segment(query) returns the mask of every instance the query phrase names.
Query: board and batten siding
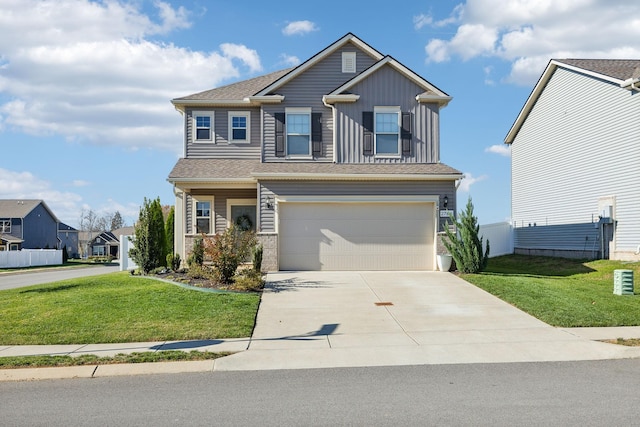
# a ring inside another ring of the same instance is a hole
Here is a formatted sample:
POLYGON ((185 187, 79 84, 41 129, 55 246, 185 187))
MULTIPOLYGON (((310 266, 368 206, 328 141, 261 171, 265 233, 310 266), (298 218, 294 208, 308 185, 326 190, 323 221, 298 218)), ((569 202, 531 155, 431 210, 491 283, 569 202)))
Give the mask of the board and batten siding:
MULTIPOLYGON (((549 81, 514 140, 511 148, 512 158, 512 219, 516 227, 535 223, 542 226, 565 224, 583 224, 598 220, 600 199, 610 197, 614 200, 614 217, 617 222, 613 251, 633 251, 640 243, 640 159, 639 130, 634 124, 640 115, 640 95, 621 88, 614 84, 559 67, 549 81)), ((564 234, 547 236, 548 244, 561 247, 567 239, 564 234)))
POLYGON ((186 153, 186 158, 225 158, 246 159, 250 158, 257 159, 260 155, 260 144, 261 128, 260 124, 261 112, 259 108, 225 108, 207 109, 203 108, 201 109, 187 109, 185 113, 186 153), (229 143, 229 111, 250 111, 250 143, 229 143), (212 133, 213 137, 211 141, 197 142, 193 140, 193 111, 202 112, 212 112, 213 116, 213 126, 212 133))
POLYGON ((364 81, 360 82, 352 88, 352 92, 361 96, 356 103, 336 103, 337 117, 335 125, 338 142, 337 155, 337 161, 341 163, 437 163, 439 159, 439 108, 437 104, 419 104, 415 98, 423 89, 388 65, 386 65, 364 81), (402 112, 411 112, 412 130, 411 153, 400 158, 377 158, 373 155, 363 155, 363 134, 362 111, 373 111, 376 106, 399 106, 402 112))
MULTIPOLYGON (((267 198, 274 200, 279 196, 392 196, 436 196, 443 197, 447 195, 449 202, 448 209, 455 211, 455 181, 353 181, 349 182, 321 181, 310 181, 303 184, 296 181, 261 181, 258 188, 261 206, 260 213, 261 232, 275 232, 275 217, 277 206, 267 210, 267 198)), ((439 218, 441 230, 446 223, 448 218, 439 218)))
POLYGON ((322 97, 352 78, 357 74, 354 73, 342 73, 342 52, 356 52, 356 69, 358 74, 375 63, 375 60, 351 43, 347 44, 331 54, 281 87, 277 89, 277 93, 285 97, 283 104, 263 106, 263 161, 268 162, 283 162, 283 157, 277 157, 275 153, 275 123, 274 114, 278 112, 285 112, 286 107, 310 107, 314 113, 322 113, 322 147, 320 156, 315 157, 315 161, 333 161, 333 123, 332 110, 323 104, 322 97))

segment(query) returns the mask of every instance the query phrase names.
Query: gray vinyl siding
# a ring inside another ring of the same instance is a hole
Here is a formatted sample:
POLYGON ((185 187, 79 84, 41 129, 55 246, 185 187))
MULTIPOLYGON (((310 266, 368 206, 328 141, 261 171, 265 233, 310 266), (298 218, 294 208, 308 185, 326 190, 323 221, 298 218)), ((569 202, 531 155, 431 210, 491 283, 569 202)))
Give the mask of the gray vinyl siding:
POLYGON ((38 204, 31 212, 24 217, 23 222, 24 225, 22 237, 24 241, 20 247, 27 249, 46 249, 44 248, 54 249, 58 249, 58 240, 57 235, 58 223, 50 214, 42 204, 38 204))
POLYGON ((333 123, 332 110, 323 104, 322 97, 354 77, 355 73, 342 73, 342 51, 356 52, 356 68, 359 73, 374 64, 375 60, 353 45, 349 43, 339 49, 280 88, 276 92, 280 95, 284 95, 285 99, 283 103, 278 105, 263 105, 264 135, 263 139, 264 147, 263 158, 265 162, 281 162, 284 158, 275 156, 275 123, 273 114, 277 112, 284 112, 286 107, 311 107, 313 112, 322 113, 322 137, 323 141, 321 155, 315 158, 316 161, 333 161, 333 123))
MULTIPOLYGON (((558 67, 512 143, 512 218, 517 228, 527 224, 549 225, 589 223, 598 220, 598 202, 600 198, 615 197, 614 217, 617 223, 613 250, 624 251, 634 250, 640 243, 640 205, 637 198, 640 193, 640 161, 639 130, 634 124, 640 114, 640 94, 627 91, 614 84, 558 67)), ((560 245, 567 237, 564 233, 558 235, 549 234, 544 237, 552 245, 560 245)))
POLYGON ((186 157, 191 158, 259 158, 260 154, 260 138, 261 132, 260 123, 261 113, 259 108, 244 109, 240 108, 217 108, 215 109, 188 109, 185 114, 186 150, 186 157), (250 111, 250 143, 229 143, 229 132, 228 115, 230 111, 250 111), (211 141, 201 142, 194 142, 193 133, 193 111, 201 112, 205 111, 213 113, 213 136, 211 141))
POLYGON ((437 163, 439 159, 439 108, 437 104, 419 104, 415 98, 423 89, 388 65, 379 70, 367 79, 353 87, 352 92, 361 96, 356 103, 342 103, 336 104, 337 116, 336 130, 338 142, 338 162, 343 163, 437 163), (373 155, 363 155, 363 138, 362 111, 374 111, 375 106, 399 106, 402 112, 410 112, 412 124, 412 141, 411 153, 400 158, 377 158, 373 155))
MULTIPOLYGON (((431 196, 436 195, 442 197, 447 196, 449 201, 448 209, 456 211, 455 200, 455 185, 453 181, 376 181, 356 182, 312 181, 308 182, 292 181, 261 181, 259 187, 260 202, 261 206, 260 213, 261 232, 275 232, 275 209, 266 209, 266 201, 269 196, 275 200, 278 196, 397 196, 418 195, 431 196)), ((446 223, 447 219, 443 217, 440 221, 440 230, 446 223)))
POLYGON ((213 198, 214 221, 216 234, 225 230, 227 226, 227 199, 257 199, 257 194, 256 189, 226 189, 208 190, 204 190, 193 190, 187 196, 186 215, 185 215, 187 227, 185 234, 192 234, 193 226, 193 199, 200 197, 207 199, 213 198))
POLYGON ((545 226, 528 226, 514 229, 514 247, 519 248, 553 250, 572 251, 582 253, 584 258, 595 258, 600 250, 600 230, 591 223, 582 223, 580 224, 568 224, 545 226))

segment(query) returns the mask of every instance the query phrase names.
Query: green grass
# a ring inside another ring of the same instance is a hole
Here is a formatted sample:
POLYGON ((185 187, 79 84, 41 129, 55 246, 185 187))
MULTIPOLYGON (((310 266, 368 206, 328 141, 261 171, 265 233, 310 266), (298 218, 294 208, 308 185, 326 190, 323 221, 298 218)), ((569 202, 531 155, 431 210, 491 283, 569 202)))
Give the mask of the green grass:
POLYGON ((250 336, 259 304, 259 294, 206 293, 188 289, 148 278, 133 277, 125 272, 69 280, 43 285, 0 291, 0 345, 32 345, 134 342, 228 338, 250 336))
POLYGON ((489 259, 489 266, 483 273, 461 275, 464 279, 551 325, 561 327, 636 326, 640 325, 640 298, 638 286, 640 275, 640 263, 600 260, 588 262, 558 258, 511 255, 489 259), (635 296, 621 296, 613 294, 613 276, 616 269, 634 270, 635 296))
POLYGON ((0 357, 0 369, 43 367, 58 367, 113 364, 130 363, 142 363, 176 361, 186 361, 209 360, 223 357, 231 353, 219 353, 195 351, 187 352, 175 350, 170 351, 152 352, 143 352, 102 357, 90 354, 78 356, 51 356, 47 355, 35 356, 0 357))

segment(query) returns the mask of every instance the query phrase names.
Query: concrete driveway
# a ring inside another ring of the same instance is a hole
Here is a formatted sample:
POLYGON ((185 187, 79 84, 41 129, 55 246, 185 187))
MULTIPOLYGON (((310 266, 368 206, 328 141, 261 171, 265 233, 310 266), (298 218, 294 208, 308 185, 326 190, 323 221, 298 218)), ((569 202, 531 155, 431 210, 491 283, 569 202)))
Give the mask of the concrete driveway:
POLYGON ((457 363, 488 363, 606 359, 638 356, 640 349, 622 347, 584 339, 568 330, 556 329, 449 273, 435 272, 279 272, 269 274, 248 351, 218 360, 215 369, 267 369, 457 363))

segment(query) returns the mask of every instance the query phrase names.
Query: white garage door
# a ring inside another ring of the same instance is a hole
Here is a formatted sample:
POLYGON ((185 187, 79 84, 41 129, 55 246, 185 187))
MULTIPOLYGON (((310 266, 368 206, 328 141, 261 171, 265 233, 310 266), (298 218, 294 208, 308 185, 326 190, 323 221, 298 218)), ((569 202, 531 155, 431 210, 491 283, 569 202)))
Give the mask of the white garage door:
POLYGON ((279 261, 281 270, 434 270, 434 203, 280 203, 278 207, 279 223, 279 261))

